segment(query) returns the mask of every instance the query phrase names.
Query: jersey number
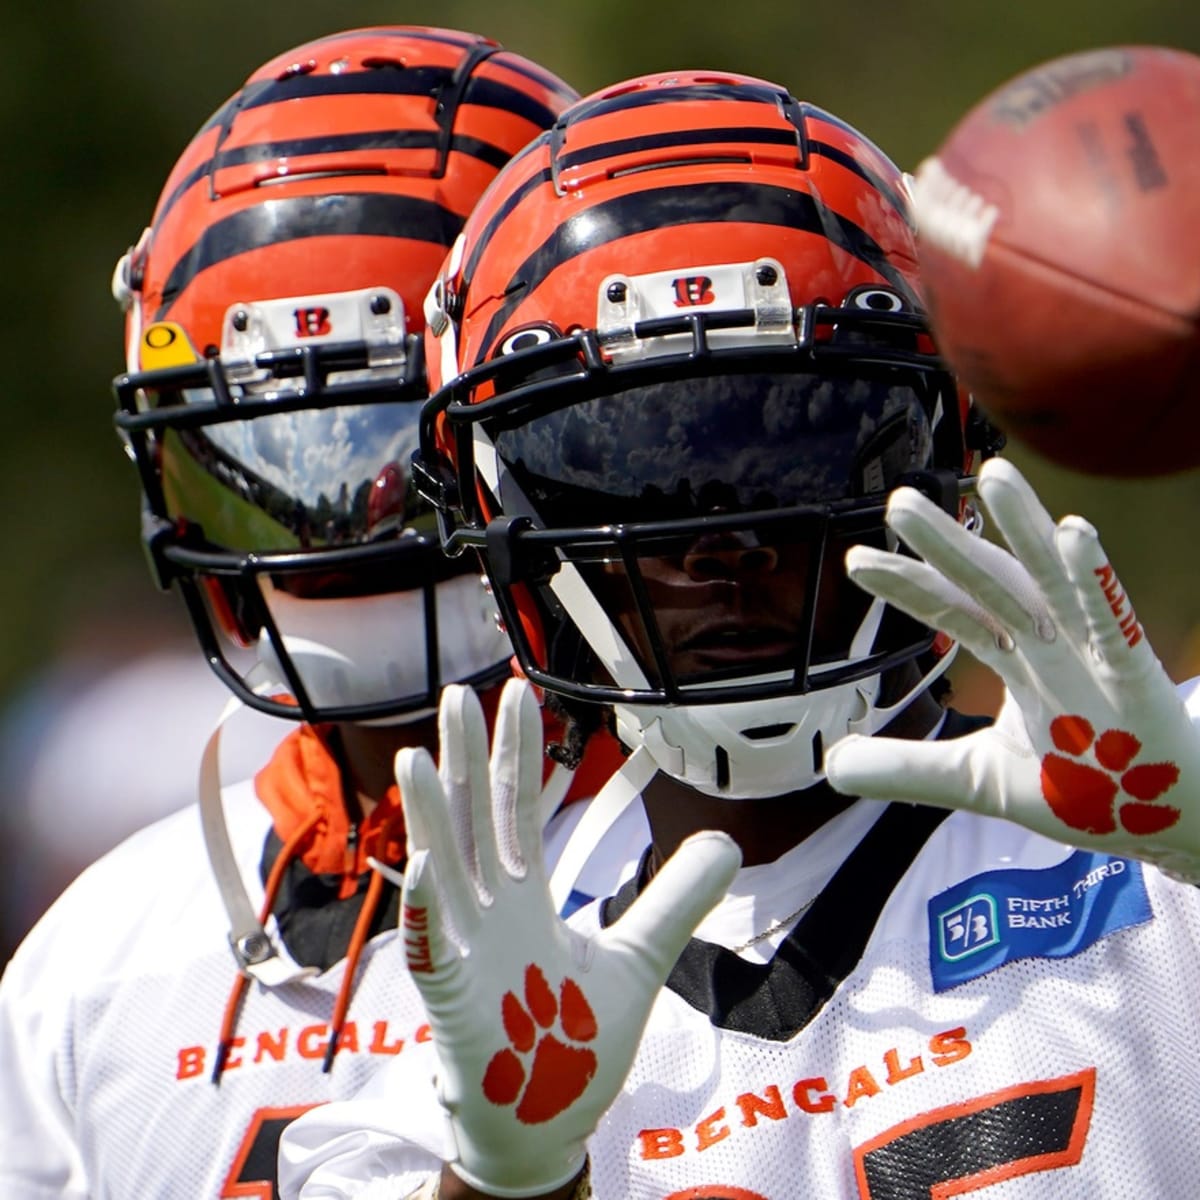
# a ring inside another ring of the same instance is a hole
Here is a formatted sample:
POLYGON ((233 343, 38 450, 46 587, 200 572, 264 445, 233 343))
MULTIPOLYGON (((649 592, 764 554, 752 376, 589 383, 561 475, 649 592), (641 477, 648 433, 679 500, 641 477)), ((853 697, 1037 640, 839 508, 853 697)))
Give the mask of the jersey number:
POLYGON ((1094 1067, 1073 1075, 1018 1085, 966 1102, 927 1112, 889 1129, 855 1150, 855 1170, 861 1200, 938 1200, 967 1193, 1019 1175, 1077 1164, 1081 1156, 1090 1124, 1095 1084, 1094 1067))
POLYGON ((278 1200, 277 1175, 277 1157, 280 1138, 285 1125, 315 1105, 305 1105, 286 1108, 260 1108, 254 1116, 228 1174, 221 1194, 221 1198, 238 1198, 251 1197, 257 1200, 278 1200))

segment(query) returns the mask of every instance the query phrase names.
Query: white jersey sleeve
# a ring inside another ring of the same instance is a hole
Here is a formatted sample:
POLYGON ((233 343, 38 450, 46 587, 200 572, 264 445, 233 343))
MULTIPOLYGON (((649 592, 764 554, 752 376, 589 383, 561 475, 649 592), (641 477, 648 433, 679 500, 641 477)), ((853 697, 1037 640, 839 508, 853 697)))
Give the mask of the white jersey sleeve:
POLYGON ((0 984, 0 1116, 0 1194, 35 1200, 85 1200, 90 1195, 73 1116, 66 1099, 72 1083, 65 1075, 70 1062, 60 1054, 59 1032, 69 1027, 69 989, 54 984, 61 980, 69 941, 63 937, 63 922, 71 922, 74 905, 69 894, 44 918, 36 936, 28 940, 9 963, 0 984))

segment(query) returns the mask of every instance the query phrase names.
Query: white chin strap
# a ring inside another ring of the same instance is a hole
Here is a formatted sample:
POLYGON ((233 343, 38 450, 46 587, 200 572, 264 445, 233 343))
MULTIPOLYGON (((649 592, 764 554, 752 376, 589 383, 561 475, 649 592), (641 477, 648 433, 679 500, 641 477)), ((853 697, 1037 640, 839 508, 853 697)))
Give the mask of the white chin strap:
POLYGON ((549 886, 556 912, 562 912, 584 866, 621 815, 641 794, 659 768, 645 746, 638 746, 592 798, 569 837, 550 878, 549 886))
MULTIPOLYGON (((198 804, 207 855, 229 924, 228 940, 240 972, 270 988, 318 975, 318 968, 300 965, 285 949, 273 914, 263 923, 251 897, 251 889, 262 899, 262 883, 253 871, 244 877, 228 830, 222 794, 220 763, 221 736, 226 723, 245 706, 237 697, 230 697, 218 718, 202 753, 198 779, 198 804)), ((544 824, 558 810, 570 787, 575 771, 557 764, 544 785, 540 805, 544 824)), ((588 828, 602 835, 644 785, 639 781, 634 792, 619 802, 615 796, 599 811, 588 828)), ((576 862, 569 880, 563 873, 555 873, 567 893, 594 846, 576 845, 571 862, 576 862)), ((258 694, 268 694, 278 690, 256 666, 246 680, 258 694)), ((370 858, 369 864, 399 886, 403 883, 403 873, 370 858)), ((652 764, 644 779, 653 774, 652 764)))
MULTIPOLYGON (((382 702, 423 693, 429 684, 425 648, 426 615, 423 592, 416 590, 344 599, 301 599, 276 589, 265 576, 260 585, 288 654, 313 704, 320 708, 382 702)), ((440 676, 446 682, 463 680, 511 658, 511 646, 495 620, 494 607, 477 575, 461 575, 436 585, 440 676)), ((290 690, 270 638, 262 637, 257 648, 268 681, 281 691, 290 690)), ((437 711, 433 706, 423 713, 407 712, 399 720, 406 722, 437 711)))
MULTIPOLYGON (((227 827, 221 791, 220 766, 220 740, 225 723, 244 706, 236 697, 230 697, 210 734, 202 755, 198 783, 198 799, 203 836, 210 864, 229 922, 228 939, 240 972, 270 988, 318 974, 317 968, 301 966, 289 955, 278 937, 274 916, 269 916, 265 925, 259 918, 233 848, 227 827)), ((272 690, 270 683, 254 682, 254 691, 261 692, 272 690)), ((257 893, 262 893, 261 883, 256 877, 251 884, 257 893)))

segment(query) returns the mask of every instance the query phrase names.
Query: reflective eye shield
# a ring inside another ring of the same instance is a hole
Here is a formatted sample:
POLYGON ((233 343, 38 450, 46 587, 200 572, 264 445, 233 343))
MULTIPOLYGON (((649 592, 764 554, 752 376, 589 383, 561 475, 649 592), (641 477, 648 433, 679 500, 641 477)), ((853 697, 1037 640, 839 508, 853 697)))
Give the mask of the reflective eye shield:
POLYGON ((730 373, 685 380, 666 380, 579 403, 492 433, 504 511, 515 511, 504 495, 504 478, 510 476, 546 526, 696 518, 713 513, 762 511, 874 495, 890 490, 905 475, 928 466, 933 452, 930 418, 920 379, 889 367, 872 377, 855 374, 730 373))
POLYGON ((250 386, 238 381, 239 366, 214 357, 195 363, 117 375, 112 384, 118 407, 113 422, 133 454, 147 498, 155 511, 165 515, 158 458, 153 449, 166 430, 184 431, 300 412, 316 412, 335 408, 423 401, 427 395, 420 338, 408 337, 402 374, 392 379, 365 381, 354 376, 370 371, 370 348, 361 342, 318 344, 259 352, 251 362, 256 374, 267 378, 250 386))
POLYGON ((949 462, 955 446, 960 460, 962 442, 954 382, 937 356, 921 349, 926 337, 923 320, 911 313, 876 313, 859 309, 836 309, 818 305, 799 310, 795 344, 712 347, 710 333, 754 324, 753 310, 681 315, 637 323, 633 332, 642 339, 685 336, 691 345, 682 351, 613 364, 605 358, 603 341, 595 331, 583 331, 496 358, 468 370, 436 394, 422 409, 419 449, 413 465, 418 488, 437 506, 447 548, 453 552, 459 524, 481 527, 492 514, 481 510, 476 493, 474 430, 480 426, 496 439, 562 409, 576 407, 587 401, 637 389, 738 374, 768 377, 886 374, 889 369, 906 371, 909 383, 927 412, 935 447, 934 461, 949 462))

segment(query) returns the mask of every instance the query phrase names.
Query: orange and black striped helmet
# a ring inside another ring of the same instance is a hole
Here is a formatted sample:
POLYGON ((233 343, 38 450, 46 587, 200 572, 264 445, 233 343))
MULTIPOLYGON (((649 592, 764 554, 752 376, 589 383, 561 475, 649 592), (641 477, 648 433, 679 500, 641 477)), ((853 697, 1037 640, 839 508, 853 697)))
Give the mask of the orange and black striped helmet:
POLYGON ((479 579, 441 555, 432 515, 410 484, 409 463, 425 388, 422 299, 469 212, 500 168, 578 96, 551 72, 481 36, 439 28, 392 26, 340 32, 289 50, 266 63, 202 126, 168 176, 149 228, 118 265, 113 290, 126 309, 127 372, 116 379, 117 423, 138 466, 146 502, 145 537, 160 584, 179 584, 207 657, 229 686, 255 708, 310 720, 368 720, 428 709, 445 681, 489 682, 507 672, 510 652, 479 579), (240 655, 230 638, 258 651, 240 655))
POLYGON ((933 649, 934 633, 866 598, 845 580, 840 553, 851 540, 886 541, 882 519, 887 492, 903 480, 918 482, 958 512, 961 486, 974 457, 968 407, 934 350, 923 315, 904 176, 880 149, 845 122, 768 81, 719 72, 686 71, 635 78, 581 99, 502 172, 468 221, 426 301, 426 354, 433 397, 423 412, 417 484, 439 509, 448 548, 479 547, 522 667, 534 682, 572 698, 614 704, 625 741, 652 745, 661 767, 714 794, 771 794, 819 779, 822 746, 879 708, 881 674, 933 649), (757 580, 730 579, 731 560, 757 580))

